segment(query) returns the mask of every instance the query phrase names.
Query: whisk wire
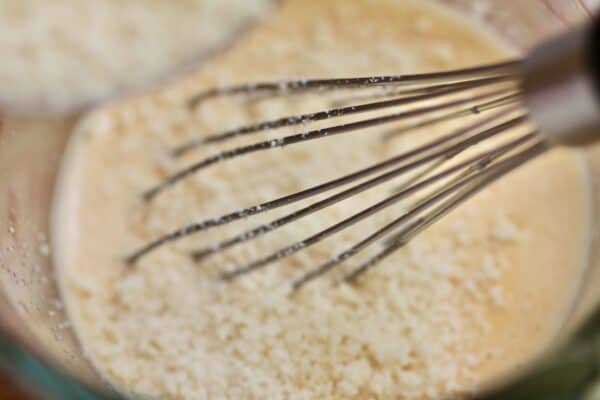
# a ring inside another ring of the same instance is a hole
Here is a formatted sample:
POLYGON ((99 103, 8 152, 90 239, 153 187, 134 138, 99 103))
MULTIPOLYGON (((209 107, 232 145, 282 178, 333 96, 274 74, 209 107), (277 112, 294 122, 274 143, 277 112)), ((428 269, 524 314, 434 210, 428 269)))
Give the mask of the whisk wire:
MULTIPOLYGON (((165 244, 196 233, 271 210, 326 192, 407 161, 416 156, 423 155, 441 146, 446 145, 490 124, 494 123, 517 111, 518 107, 511 108, 497 112, 468 126, 462 128, 384 161, 352 173, 286 196, 254 206, 243 208, 221 216, 217 218, 212 218, 180 228, 147 244, 127 257, 126 262, 133 263, 149 252, 165 244)), ((274 225, 268 225, 253 229, 216 246, 212 246, 194 253, 194 257, 198 259, 246 240, 267 232, 274 225)), ((511 126, 525 121, 525 116, 520 116, 511 123, 502 125, 493 131, 497 133, 511 126)), ((434 159, 435 155, 412 165, 417 166, 434 159)), ((447 153, 438 151, 437 156, 443 156, 447 153)), ((474 143, 472 138, 470 143, 474 143)), ((458 146, 454 150, 462 147, 458 146)))
POLYGON ((418 167, 440 158, 447 159, 472 146, 479 142, 501 133, 506 129, 525 122, 526 117, 517 117, 505 123, 474 135, 449 147, 441 149, 431 154, 424 152, 423 156, 383 174, 319 201, 299 210, 266 224, 261 225, 224 241, 216 245, 194 252, 193 256, 196 260, 250 240, 255 239, 292 222, 358 194, 411 171, 418 167))
MULTIPOLYGON (((322 275, 334 267, 356 254, 405 223, 425 208, 451 194, 470 181, 469 176, 481 171, 496 159, 536 137, 534 133, 529 133, 494 149, 480 154, 465 161, 439 175, 440 179, 457 171, 462 172, 442 186, 414 204, 406 213, 375 232, 357 244, 350 247, 319 267, 312 270, 293 283, 293 289, 297 289, 314 279, 322 275)), ((415 227, 420 226, 422 220, 427 218, 421 217, 383 243, 388 247, 400 242, 406 242, 408 232, 415 227)))
POLYGON ((237 137, 279 128, 306 124, 328 119, 336 118, 398 106, 432 99, 487 85, 514 80, 509 76, 498 76, 448 84, 444 84, 415 89, 420 91, 412 96, 395 98, 387 100, 337 108, 311 113, 289 116, 248 125, 207 136, 187 142, 173 149, 170 153, 175 157, 180 156, 202 145, 220 142, 237 137))
POLYGON ((527 149, 511 157, 504 162, 485 172, 474 182, 457 193, 449 200, 438 207, 426 215, 420 218, 396 234, 393 241, 388 243, 382 250, 367 260, 358 267, 348 273, 342 278, 340 282, 352 282, 369 270, 404 246, 413 238, 428 227, 440 219, 468 199, 489 185, 531 159, 536 157, 546 151, 548 147, 546 143, 538 142, 527 149))
POLYGON ((264 92, 280 93, 287 95, 315 90, 334 89, 351 89, 380 86, 399 85, 405 85, 417 83, 426 83, 443 81, 447 82, 456 79, 465 79, 470 77, 517 74, 521 66, 521 60, 509 60, 509 61, 461 69, 429 73, 397 75, 390 75, 331 79, 299 79, 236 85, 222 88, 213 88, 197 94, 188 100, 188 108, 193 109, 204 101, 215 97, 264 92))
POLYGON ((171 155, 177 157, 203 146, 292 126, 306 126, 313 123, 396 107, 403 107, 393 112, 312 129, 222 150, 180 169, 143 193, 143 200, 150 201, 157 195, 188 176, 217 163, 253 153, 403 121, 407 122, 382 133, 381 140, 388 140, 412 130, 497 109, 489 115, 388 159, 345 175, 275 199, 179 228, 146 244, 125 259, 132 264, 148 253, 169 242, 313 197, 347 185, 354 184, 297 210, 192 252, 195 261, 258 238, 286 225, 401 176, 409 176, 382 199, 301 240, 296 241, 269 254, 222 272, 221 279, 230 281, 247 273, 261 269, 322 241, 418 193, 424 193, 398 216, 383 226, 315 268, 311 269, 292 282, 292 289, 297 290, 375 244, 380 244, 381 248, 363 262, 342 276, 341 282, 351 282, 404 246, 414 237, 482 189, 527 161, 544 152, 548 147, 535 128, 529 132, 488 149, 451 163, 456 156, 476 145, 529 123, 528 114, 521 106, 522 94, 520 79, 522 60, 510 61, 463 69, 412 75, 394 75, 332 79, 303 79, 245 84, 207 90, 189 99, 188 106, 194 108, 210 98, 239 95, 246 96, 246 101, 264 101, 275 97, 327 91, 368 90, 362 94, 332 99, 328 110, 292 115, 224 130, 183 143, 171 150, 171 155))
MULTIPOLYGON (((240 267, 235 268, 222 274, 222 278, 226 280, 230 280, 244 274, 264 267, 283 258, 288 257, 300 250, 315 244, 373 215, 378 212, 395 204, 409 195, 429 186, 438 181, 456 172, 461 170, 484 157, 489 156, 489 151, 462 162, 443 171, 404 190, 394 194, 327 228, 303 240, 298 241, 275 252, 265 257, 240 267)), ((452 193, 457 187, 452 186, 442 192, 446 194, 452 193)), ((437 199, 440 195, 433 197, 437 199)), ((419 209, 425 206, 418 206, 419 209)), ((465 180, 470 179, 468 176, 465 180)), ((487 131, 485 133, 489 135, 487 131)))
MULTIPOLYGON (((442 104, 421 107, 405 111, 329 127, 311 130, 301 133, 286 136, 276 139, 263 141, 221 152, 193 164, 175 173, 142 194, 144 200, 149 201, 156 195, 183 179, 205 168, 217 163, 251 153, 290 145, 340 134, 364 129, 426 114, 470 103, 501 96, 499 101, 506 102, 506 95, 513 99, 515 95, 514 89, 500 89, 474 96, 470 98, 453 100, 442 104)), ((472 106, 465 113, 479 113, 481 109, 477 106, 472 106)))

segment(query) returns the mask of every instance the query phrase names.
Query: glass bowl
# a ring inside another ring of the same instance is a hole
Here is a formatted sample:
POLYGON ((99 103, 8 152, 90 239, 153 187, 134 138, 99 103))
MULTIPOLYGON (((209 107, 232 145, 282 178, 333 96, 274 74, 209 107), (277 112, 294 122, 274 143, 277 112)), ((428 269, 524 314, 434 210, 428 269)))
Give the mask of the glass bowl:
MULTIPOLYGON (((49 217, 56 174, 68 136, 79 115, 59 116, 15 116, 5 112, 0 116, 0 355, 0 374, 22 385, 22 398, 38 398, 26 396, 26 392, 43 393, 43 398, 70 399, 105 399, 118 397, 100 377, 83 355, 71 328, 54 281, 51 251, 49 244, 49 217)), ((517 48, 524 51, 540 40, 590 17, 600 2, 593 0, 524 0, 449 0, 444 3, 469 16, 481 19, 517 48)), ((575 330, 594 310, 600 295, 600 237, 595 234, 590 250, 587 274, 575 305, 561 333, 561 339, 568 338, 575 330)), ((595 233, 600 233, 600 148, 586 150, 593 189, 590 193, 594 207, 592 224, 595 233)))

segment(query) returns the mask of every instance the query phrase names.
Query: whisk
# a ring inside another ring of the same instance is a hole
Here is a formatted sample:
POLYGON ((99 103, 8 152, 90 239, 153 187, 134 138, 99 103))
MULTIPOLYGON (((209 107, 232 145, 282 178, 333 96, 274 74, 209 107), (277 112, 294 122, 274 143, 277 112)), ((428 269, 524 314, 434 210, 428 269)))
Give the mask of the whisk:
POLYGON ((171 150, 171 156, 177 157, 201 147, 283 127, 302 126, 303 132, 225 150, 190 165, 144 192, 142 198, 147 202, 187 177, 213 165, 238 157, 335 135, 348 134, 368 128, 416 118, 420 119, 389 131, 387 137, 450 120, 466 121, 457 129, 395 156, 340 177, 267 202, 187 225, 146 244, 125 258, 131 264, 158 247, 185 237, 301 201, 310 202, 305 207, 193 252, 192 257, 199 261, 211 255, 252 240, 399 176, 411 174, 406 182, 387 197, 320 231, 258 259, 225 271, 221 275, 224 280, 232 280, 249 272, 258 270, 309 247, 405 199, 425 191, 407 210, 387 224, 292 282, 293 289, 298 289, 374 244, 381 245, 375 253, 344 276, 339 282, 351 282, 404 246, 410 240, 469 198, 506 174, 557 145, 586 145, 600 138, 600 23, 592 24, 556 37, 535 48, 525 58, 464 69, 413 75, 397 75, 332 79, 310 79, 255 83, 207 90, 190 99, 188 105, 192 109, 216 97, 241 96, 256 99, 336 91, 348 95, 329 110, 279 118, 216 133, 182 144, 171 150), (386 114, 351 122, 304 130, 306 126, 319 121, 330 122, 337 118, 393 108, 401 108, 386 114), (493 146, 446 166, 455 156, 476 145, 494 139, 493 146), (507 134, 518 127, 527 132, 518 136, 507 134), (317 201, 313 197, 327 192, 334 193, 317 201), (464 117, 480 113, 475 122, 464 117))

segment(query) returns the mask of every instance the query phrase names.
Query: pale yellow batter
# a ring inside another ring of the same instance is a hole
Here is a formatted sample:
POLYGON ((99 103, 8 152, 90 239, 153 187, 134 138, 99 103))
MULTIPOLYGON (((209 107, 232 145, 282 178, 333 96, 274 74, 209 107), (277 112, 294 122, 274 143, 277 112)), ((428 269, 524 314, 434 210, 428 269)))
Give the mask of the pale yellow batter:
MULTIPOLYGON (((188 139, 258 120, 328 108, 327 96, 266 101, 250 104, 228 100, 212 100, 191 113, 184 106, 187 97, 213 85, 292 77, 330 77, 431 71, 484 63, 506 58, 508 52, 480 28, 418 1, 290 0, 268 22, 206 68, 172 87, 94 112, 82 122, 69 147, 56 200, 53 243, 63 295, 78 335, 89 357, 105 377, 126 393, 173 399, 421 399, 467 393, 501 373, 513 372, 548 346, 570 306, 581 275, 586 245, 586 178, 578 155, 560 150, 535 161, 478 195, 363 277, 358 285, 331 288, 331 283, 359 261, 351 261, 291 296, 289 282, 398 216, 405 204, 392 208, 286 260, 227 284, 217 279, 220 271, 270 252, 324 228, 387 196, 395 183, 372 190, 287 226, 272 235, 195 264, 188 255, 192 250, 288 212, 290 207, 198 235, 156 251, 132 267, 122 263, 123 256, 147 241, 187 223, 259 203, 341 175, 395 155, 417 141, 447 132, 466 120, 443 124, 388 142, 379 141, 379 128, 257 154, 218 165, 183 181, 146 206, 138 195, 172 172, 223 147, 205 148, 175 161, 165 151, 188 139)), ((295 128, 239 140, 236 145, 301 130, 295 128)))

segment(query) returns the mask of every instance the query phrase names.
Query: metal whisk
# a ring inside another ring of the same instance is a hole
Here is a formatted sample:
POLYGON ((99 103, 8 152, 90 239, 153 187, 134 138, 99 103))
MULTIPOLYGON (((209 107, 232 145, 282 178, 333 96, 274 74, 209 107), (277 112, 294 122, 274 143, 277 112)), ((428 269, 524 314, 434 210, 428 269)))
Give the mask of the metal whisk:
POLYGON ((596 23, 545 42, 523 59, 465 69, 425 74, 266 82, 207 90, 190 99, 188 106, 193 109, 201 103, 220 96, 246 96, 264 98, 328 91, 350 92, 350 96, 329 110, 285 117, 212 134, 173 148, 171 155, 176 157, 200 147, 278 128, 301 125, 394 107, 408 106, 395 112, 353 122, 333 125, 226 150, 199 161, 176 173, 143 193, 144 200, 149 201, 181 180, 210 166, 240 156, 419 117, 420 121, 389 131, 388 137, 448 120, 483 113, 476 121, 388 159, 346 175, 264 203, 188 225, 148 243, 128 256, 125 261, 131 263, 160 246, 187 236, 294 203, 346 186, 350 186, 282 217, 196 251, 191 255, 197 260, 249 241, 357 194, 405 174, 413 174, 406 183, 384 199, 309 237, 303 238, 271 254, 224 272, 221 277, 227 281, 259 269, 309 247, 406 198, 428 189, 428 193, 417 200, 405 213, 293 282, 293 288, 297 289, 354 256, 372 244, 383 243, 379 251, 343 277, 341 281, 352 281, 403 246, 411 239, 486 186, 556 145, 582 145, 600 139, 600 24, 596 23), (441 169, 446 163, 465 150, 493 138, 498 144, 441 169), (527 130, 520 136, 507 134, 519 126, 527 130))

